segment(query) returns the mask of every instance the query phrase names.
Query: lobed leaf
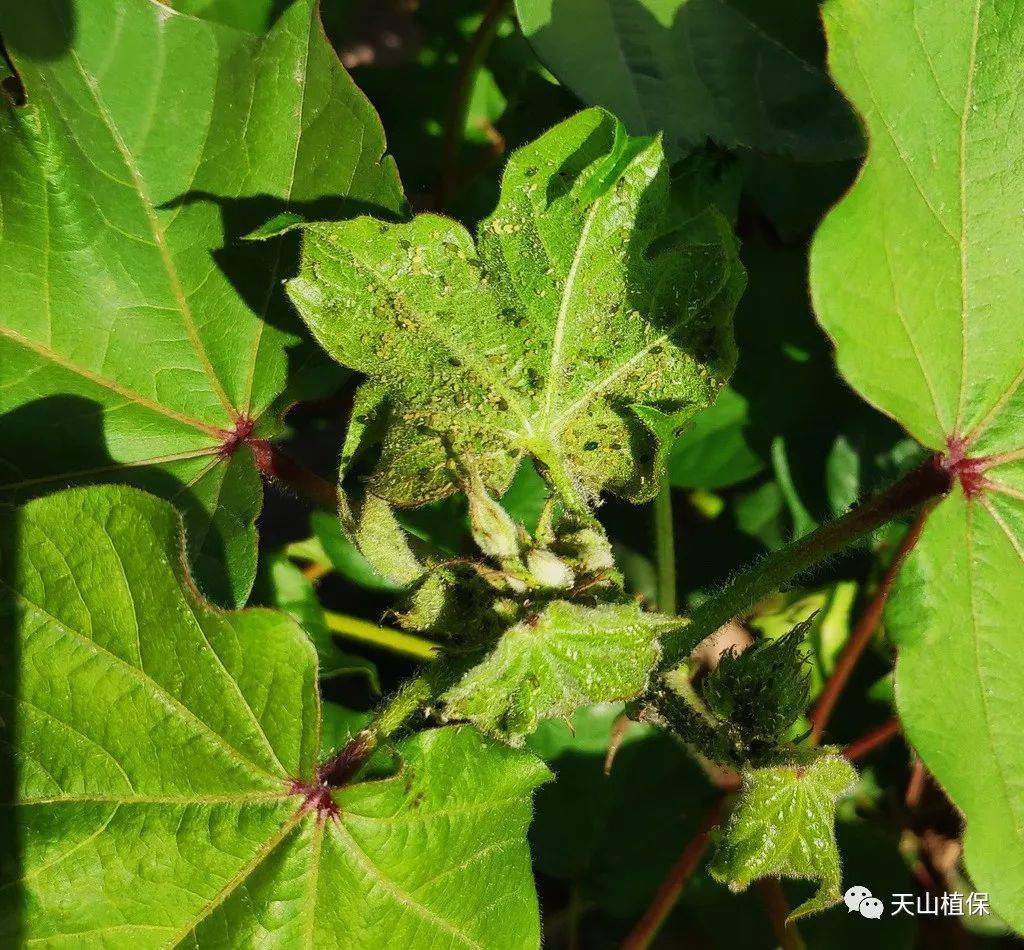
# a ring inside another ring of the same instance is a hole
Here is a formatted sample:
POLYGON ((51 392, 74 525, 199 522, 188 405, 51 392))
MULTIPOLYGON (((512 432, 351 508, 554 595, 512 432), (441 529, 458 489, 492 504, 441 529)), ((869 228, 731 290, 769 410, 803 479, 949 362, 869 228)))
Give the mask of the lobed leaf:
POLYGON ((743 774, 743 788, 718 841, 710 869, 712 876, 736 890, 743 890, 754 880, 768 876, 783 876, 812 879, 819 885, 815 895, 794 909, 789 919, 828 908, 842 899, 840 859, 834 831, 836 803, 841 796, 850 791, 856 780, 856 772, 843 756, 816 753, 810 764, 791 764, 748 771, 743 774))
POLYGON ((736 360, 729 321, 744 282, 729 229, 712 211, 673 231, 664 158, 658 142, 629 139, 613 116, 593 109, 569 119, 512 156, 505 171, 498 208, 480 227, 477 242, 456 222, 429 213, 396 225, 369 218, 305 226, 301 273, 288 283, 288 293, 320 342, 335 359, 371 377, 356 420, 363 429, 384 428, 383 448, 369 481, 370 490, 396 505, 416 505, 454 493, 473 470, 496 495, 506 490, 523 455, 533 456, 570 505, 581 506, 605 488, 633 499, 649 498, 655 488, 654 468, 665 438, 638 415, 638 409, 658 410, 677 426, 713 400, 736 360))
POLYGON ((657 635, 680 621, 642 612, 636 603, 586 607, 555 600, 534 615, 506 630, 495 649, 441 696, 441 717, 446 720, 465 720, 518 746, 542 719, 571 716, 578 708, 599 702, 632 699, 644 691, 651 670, 661 654, 657 635))
POLYGON ((317 782, 321 724, 314 648, 293 619, 270 610, 216 611, 198 595, 185 572, 180 521, 167 503, 127 487, 95 487, 58 493, 3 515, 0 525, 0 627, 5 655, 19 657, 12 695, 6 697, 2 739, 15 761, 14 825, 21 853, 0 886, 0 939, 4 944, 97 945, 126 948, 295 945, 338 946, 539 947, 539 923, 525 839, 532 790, 548 773, 533 757, 488 742, 466 726, 419 733, 396 747, 402 763, 397 775, 329 791, 317 782))
POLYGON ((0 363, 5 368, 0 403, 0 495, 20 499, 72 483, 113 480, 138 484, 178 503, 188 518, 191 553, 202 586, 223 603, 244 603, 256 570, 255 519, 261 504, 261 486, 248 450, 238 448, 243 435, 272 436, 278 429, 277 411, 315 365, 278 284, 292 269, 297 250, 287 242, 240 244, 238 237, 279 210, 321 215, 353 206, 396 211, 402 202, 397 173, 384 154, 383 132, 371 107, 345 73, 322 33, 315 0, 298 0, 282 11, 272 29, 261 37, 179 13, 151 0, 69 0, 65 3, 6 4, 0 12, 0 31, 28 96, 20 109, 0 96, 0 363))
POLYGON ((1024 588, 1024 350, 1024 327, 1019 304, 1024 285, 1023 179, 1024 147, 1015 129, 1024 72, 1020 55, 1024 21, 998 2, 832 0, 825 9, 832 70, 863 116, 870 135, 869 157, 856 186, 819 229, 812 254, 812 291, 821 321, 836 341, 840 369, 867 399, 902 423, 923 445, 945 454, 944 463, 958 481, 952 496, 938 505, 902 574, 887 629, 900 649, 894 689, 908 738, 967 818, 966 861, 978 889, 990 892, 994 910, 1019 930, 1024 929, 1024 760, 1016 725, 1024 694, 1019 592, 1024 588))

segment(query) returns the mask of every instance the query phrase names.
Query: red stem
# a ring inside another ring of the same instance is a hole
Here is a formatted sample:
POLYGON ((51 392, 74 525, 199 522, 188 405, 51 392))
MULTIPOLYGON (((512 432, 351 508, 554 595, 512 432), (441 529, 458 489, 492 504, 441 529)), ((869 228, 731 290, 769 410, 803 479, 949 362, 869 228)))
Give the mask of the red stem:
POLYGON ((339 503, 337 487, 299 464, 279 448, 265 439, 250 438, 246 440, 252 452, 257 469, 266 477, 281 483, 325 509, 331 511, 337 511, 339 503))
POLYGON ((494 38, 497 27, 509 4, 509 0, 490 0, 480 24, 466 47, 460 60, 443 132, 440 176, 436 195, 438 208, 444 208, 454 191, 459 177, 459 155, 463 143, 467 113, 473 82, 494 38))
POLYGON ((724 798, 720 795, 712 803, 701 822, 697 832, 690 840, 664 879, 650 905, 622 944, 622 950, 646 950, 676 903, 685 885, 698 867, 710 841, 710 831, 718 822, 724 798))
POLYGON ((775 935, 782 950, 804 950, 805 944, 794 923, 788 920, 790 909, 779 878, 775 877, 766 877, 757 882, 758 891, 775 935))
POLYGON ((904 536, 871 601, 861 616, 841 654, 810 716, 812 742, 817 743, 823 734, 832 713, 860 657, 876 631, 892 588, 903 564, 920 537, 929 508, 925 508, 917 516, 904 536))
POLYGON ((858 761, 883 744, 900 734, 901 728, 899 720, 894 717, 847 745, 844 749, 844 756, 852 762, 858 761))
POLYGON ((927 777, 927 772, 921 759, 915 758, 913 762, 912 771, 905 795, 905 803, 909 809, 916 809, 920 803, 925 788, 927 777))

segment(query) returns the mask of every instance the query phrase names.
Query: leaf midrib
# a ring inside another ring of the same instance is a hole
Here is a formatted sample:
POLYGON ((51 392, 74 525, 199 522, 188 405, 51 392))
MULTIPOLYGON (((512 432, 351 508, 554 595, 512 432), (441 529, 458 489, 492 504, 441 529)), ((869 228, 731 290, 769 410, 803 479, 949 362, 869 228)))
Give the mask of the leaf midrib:
POLYGON ((96 106, 98 113, 127 169, 148 222, 185 330, 200 365, 208 377, 212 388, 230 419, 236 417, 237 413, 212 365, 200 335, 181 283, 180 277, 164 233, 156 214, 155 205, 148 193, 145 182, 132 154, 111 116, 97 86, 97 82, 83 66, 76 50, 72 47, 68 52, 96 106))

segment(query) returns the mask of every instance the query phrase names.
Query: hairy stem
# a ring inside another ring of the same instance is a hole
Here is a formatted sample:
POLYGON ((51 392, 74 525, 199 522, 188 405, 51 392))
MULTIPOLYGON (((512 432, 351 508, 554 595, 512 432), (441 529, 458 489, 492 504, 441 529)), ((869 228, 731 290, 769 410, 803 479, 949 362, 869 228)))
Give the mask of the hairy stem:
POLYGON ((824 732, 831 714, 859 659, 878 626, 890 592, 904 562, 916 544, 922 532, 928 509, 920 512, 902 540, 872 599, 858 621, 819 697, 810 717, 812 727, 810 737, 812 742, 817 743, 824 732))
POLYGON ((664 879, 651 903, 622 944, 622 950, 645 950, 654 938, 675 905, 686 884, 698 868, 710 842, 710 831, 718 823, 724 801, 723 796, 717 796, 707 810, 696 833, 690 840, 664 879))
POLYGON ((389 651, 422 660, 434 660, 440 649, 438 645, 426 639, 391 628, 377 625, 362 619, 324 610, 325 623, 332 632, 346 638, 385 649, 389 651))
POLYGON ((420 676, 406 682, 382 708, 369 726, 350 740, 341 750, 318 769, 317 776, 320 783, 335 788, 343 786, 350 782, 381 741, 392 735, 427 704, 433 696, 434 688, 431 679, 425 676, 420 676))
POLYGON ((792 542, 740 574, 724 589, 704 602, 694 613, 690 624, 681 630, 678 636, 666 640, 661 670, 671 669, 698 644, 732 618, 744 614, 763 598, 790 582, 798 575, 839 552, 856 540, 949 491, 952 482, 950 473, 934 460, 929 460, 889 488, 839 518, 792 542))
POLYGON ((439 208, 444 208, 454 192, 459 176, 459 156, 463 143, 473 85, 497 31, 497 27, 509 6, 511 0, 490 0, 478 27, 465 49, 459 63, 451 98, 445 120, 442 139, 441 168, 436 197, 436 203, 439 208))
POLYGON ((266 477, 281 483, 320 507, 333 512, 338 512, 339 502, 337 487, 301 465, 269 441, 262 439, 248 439, 247 443, 251 449, 257 469, 266 477))
POLYGON ((675 614, 677 609, 676 594, 677 583, 674 527, 671 488, 667 478, 664 477, 662 485, 654 500, 653 506, 657 579, 658 610, 664 614, 671 615, 675 614))

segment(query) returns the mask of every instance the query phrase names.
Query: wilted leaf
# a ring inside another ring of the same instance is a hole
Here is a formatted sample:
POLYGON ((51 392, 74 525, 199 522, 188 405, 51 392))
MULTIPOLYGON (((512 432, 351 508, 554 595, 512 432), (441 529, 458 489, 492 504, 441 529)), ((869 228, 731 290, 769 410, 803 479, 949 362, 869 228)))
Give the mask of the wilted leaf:
POLYGON ((990 893, 994 910, 1019 929, 1024 929, 1024 760, 1018 727, 1024 692, 1020 614, 1024 587, 1024 386, 1024 319, 1019 305, 1024 285, 1023 179, 1024 145, 1015 130, 1024 80, 1024 20, 994 2, 834 0, 825 8, 833 72, 864 117, 870 134, 869 157, 856 186, 819 229, 812 256, 812 291, 821 320, 836 341, 840 369, 866 398, 898 420, 926 447, 946 455, 946 464, 959 483, 933 513, 903 573, 887 629, 899 648, 895 693, 908 738, 967 818, 966 861, 977 887, 990 893))
POLYGON ((471 469, 480 473, 491 492, 502 493, 524 455, 531 455, 568 500, 581 505, 605 488, 634 499, 648 497, 656 487, 652 468, 659 449, 655 434, 637 417, 635 406, 670 414, 678 425, 713 399, 735 362, 729 321, 744 280, 726 224, 711 212, 672 232, 664 158, 657 142, 629 139, 615 120, 602 110, 589 110, 568 120, 513 155, 504 174, 499 208, 481 225, 477 242, 455 221, 424 214, 407 223, 391 224, 369 218, 305 226, 302 271, 288 286, 290 296, 324 347, 340 362, 370 375, 377 402, 363 401, 364 425, 375 408, 386 431, 381 458, 370 479, 370 489, 394 504, 415 505, 453 493, 471 469))
POLYGON ((16 817, 22 864, 0 890, 0 939, 10 945, 32 942, 120 947, 303 945, 377 948, 386 945, 537 947, 539 927, 525 839, 532 790, 548 773, 534 758, 487 742, 467 726, 420 733, 397 746, 402 769, 392 778, 355 784, 328 793, 316 780, 321 730, 314 649, 299 627, 286 615, 262 609, 222 614, 199 598, 183 571, 180 523, 168 504, 130 488, 102 487, 59 493, 4 515, 0 558, 5 586, 0 604, 5 656, 20 655, 14 722, 4 723, 16 766, 16 817))
POLYGON ((853 787, 857 774, 846 759, 840 756, 813 752, 817 757, 805 765, 792 764, 749 771, 743 774, 743 789, 717 844, 711 867, 712 876, 736 890, 743 890, 754 880, 768 876, 783 876, 811 879, 819 884, 815 895, 793 910, 790 919, 827 908, 841 900, 841 869, 834 828, 836 801, 853 787))
POLYGON ((188 518, 191 553, 203 587, 223 602, 243 603, 256 573, 255 522, 261 503, 260 483, 247 449, 228 459, 240 436, 275 434, 278 408, 310 357, 279 284, 294 264, 295 243, 239 244, 239 236, 284 207, 303 213, 340 213, 347 203, 395 211, 401 205, 401 189, 376 116, 339 64, 323 35, 314 0, 292 2, 262 38, 179 13, 150 0, 69 0, 65 3, 5 4, 0 15, 0 30, 28 94, 23 109, 0 99, 0 192, 4 209, 0 237, 0 357, 5 379, 0 392, 0 493, 21 498, 75 482, 131 481, 177 502, 188 518))

